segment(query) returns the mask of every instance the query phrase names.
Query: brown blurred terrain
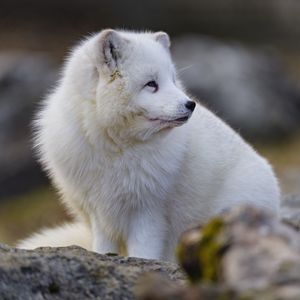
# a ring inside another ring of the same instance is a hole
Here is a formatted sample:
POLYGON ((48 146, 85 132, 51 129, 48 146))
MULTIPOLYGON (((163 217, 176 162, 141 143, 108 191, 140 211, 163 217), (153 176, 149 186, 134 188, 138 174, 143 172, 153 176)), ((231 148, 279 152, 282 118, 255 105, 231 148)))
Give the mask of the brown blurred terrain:
POLYGON ((65 211, 63 207, 58 204, 58 197, 50 187, 46 186, 47 187, 40 187, 37 189, 24 195, 16 197, 12 197, 7 201, 1 205, 0 216, 0 233, 1 241, 13 245, 19 239, 21 239, 29 233, 39 229, 60 224, 62 220, 69 220, 70 218, 65 211))
POLYGON ((12 244, 18 239, 43 226, 53 226, 68 218, 58 202, 58 197, 37 165, 31 149, 31 135, 30 124, 39 101, 54 84, 61 64, 69 49, 85 35, 108 27, 115 28, 163 30, 169 32, 173 40, 173 52, 178 67, 187 68, 180 73, 190 92, 215 111, 254 144, 258 150, 270 160, 279 176, 284 193, 300 193, 300 6, 300 2, 296 0, 255 0, 246 2, 237 0, 171 1, 116 1, 76 0, 72 1, 2 0, 0 12, 0 199, 0 241, 12 244), (246 108, 233 114, 233 107, 246 108))

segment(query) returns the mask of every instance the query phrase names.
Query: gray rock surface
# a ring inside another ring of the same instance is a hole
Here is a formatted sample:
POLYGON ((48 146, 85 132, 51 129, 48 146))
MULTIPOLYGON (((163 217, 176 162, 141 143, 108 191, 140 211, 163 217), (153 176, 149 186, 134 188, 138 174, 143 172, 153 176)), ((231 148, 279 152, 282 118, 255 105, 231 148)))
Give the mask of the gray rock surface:
POLYGON ((29 299, 81 299, 134 299, 133 290, 135 285, 142 273, 151 271, 158 272, 165 275, 170 279, 182 282, 184 276, 178 266, 170 263, 133 258, 127 258, 115 256, 102 255, 87 251, 79 247, 55 248, 40 248, 34 251, 19 250, 1 245, 0 250, 0 298, 10 300, 20 299, 24 300, 29 299))
POLYGON ((29 54, 21 53, 2 53, 0 55, 0 143, 1 147, 0 156, 0 198, 9 195, 24 191, 34 185, 41 182, 41 174, 33 156, 31 145, 31 123, 33 118, 34 112, 38 108, 38 103, 53 84, 56 77, 56 69, 53 63, 49 57, 41 53, 33 53, 29 54))
POLYGON ((292 194, 285 197, 284 198, 282 202, 281 213, 281 217, 283 222, 291 226, 297 230, 300 231, 300 195, 296 194, 292 194))
POLYGON ((300 128, 300 90, 296 83, 291 81, 282 67, 276 55, 266 52, 255 51, 236 43, 224 43, 211 38, 196 36, 185 36, 173 41, 173 54, 178 67, 180 76, 189 91, 226 121, 243 135, 248 138, 265 140, 272 139, 288 135, 300 128))

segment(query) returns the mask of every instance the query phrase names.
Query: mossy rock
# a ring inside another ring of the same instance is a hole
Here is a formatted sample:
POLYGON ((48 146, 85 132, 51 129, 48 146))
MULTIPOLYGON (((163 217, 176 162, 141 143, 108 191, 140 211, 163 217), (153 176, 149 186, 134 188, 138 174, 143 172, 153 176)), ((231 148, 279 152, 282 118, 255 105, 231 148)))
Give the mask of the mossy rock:
POLYGON ((224 222, 220 216, 212 219, 202 228, 196 228, 189 231, 183 235, 177 249, 177 255, 179 262, 187 273, 189 278, 193 283, 201 281, 206 282, 218 282, 221 275, 222 274, 220 261, 223 254, 229 246, 228 242, 221 233, 224 229, 224 222))

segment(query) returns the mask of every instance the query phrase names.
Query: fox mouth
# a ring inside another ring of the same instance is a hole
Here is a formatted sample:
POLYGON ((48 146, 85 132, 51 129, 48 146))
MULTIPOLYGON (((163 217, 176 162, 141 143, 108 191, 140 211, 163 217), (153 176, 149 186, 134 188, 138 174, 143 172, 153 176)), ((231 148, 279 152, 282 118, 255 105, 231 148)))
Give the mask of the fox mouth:
POLYGON ((173 122, 186 122, 189 118, 189 116, 185 116, 185 117, 178 118, 173 120, 173 122))
POLYGON ((190 118, 191 114, 181 117, 172 119, 156 118, 149 118, 150 121, 156 121, 161 123, 172 124, 176 125, 177 124, 179 125, 184 123, 190 118))

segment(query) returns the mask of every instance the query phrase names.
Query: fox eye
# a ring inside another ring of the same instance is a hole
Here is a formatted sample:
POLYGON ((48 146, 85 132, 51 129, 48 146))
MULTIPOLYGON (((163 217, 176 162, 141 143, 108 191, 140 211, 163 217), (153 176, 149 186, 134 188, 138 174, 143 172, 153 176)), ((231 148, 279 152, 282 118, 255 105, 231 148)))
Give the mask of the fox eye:
POLYGON ((153 80, 148 82, 145 84, 145 87, 149 87, 151 88, 153 93, 157 92, 158 90, 158 85, 156 81, 153 80))

